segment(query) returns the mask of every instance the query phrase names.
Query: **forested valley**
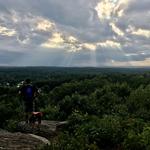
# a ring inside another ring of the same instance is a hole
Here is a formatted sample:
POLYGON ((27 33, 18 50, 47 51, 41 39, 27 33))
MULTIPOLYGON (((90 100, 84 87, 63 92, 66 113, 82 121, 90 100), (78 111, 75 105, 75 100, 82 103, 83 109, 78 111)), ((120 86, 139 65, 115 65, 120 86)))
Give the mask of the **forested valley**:
POLYGON ((42 149, 48 149, 77 150, 135 150, 150 150, 150 69, 122 68, 71 68, 39 67, 27 67, 17 68, 9 67, 11 68, 2 67, 0 70, 0 128, 13 132, 15 132, 16 123, 23 119, 23 103, 21 98, 18 93, 18 89, 24 79, 30 78, 33 84, 39 89, 40 93, 37 99, 37 106, 42 113, 43 111, 43 120, 51 120, 68 121, 68 123, 55 139, 51 140, 51 145, 45 147, 42 149))

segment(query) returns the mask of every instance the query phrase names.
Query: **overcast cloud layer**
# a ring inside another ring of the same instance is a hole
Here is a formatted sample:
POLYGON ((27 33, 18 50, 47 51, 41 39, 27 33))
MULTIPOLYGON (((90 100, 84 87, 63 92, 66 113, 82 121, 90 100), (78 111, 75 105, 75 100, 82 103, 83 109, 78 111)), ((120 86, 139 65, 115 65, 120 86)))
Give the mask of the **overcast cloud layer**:
POLYGON ((150 0, 71 0, 0 0, 0 65, 21 66, 73 66, 93 66, 97 67, 106 66, 150 66, 150 0))

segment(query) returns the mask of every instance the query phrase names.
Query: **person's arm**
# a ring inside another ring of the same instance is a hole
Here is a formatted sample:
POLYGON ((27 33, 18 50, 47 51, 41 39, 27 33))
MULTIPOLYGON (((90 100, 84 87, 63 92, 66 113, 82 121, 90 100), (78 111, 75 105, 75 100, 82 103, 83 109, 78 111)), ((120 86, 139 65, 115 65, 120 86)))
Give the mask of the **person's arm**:
POLYGON ((21 89, 24 87, 22 87, 18 89, 18 94, 21 95, 23 90, 21 89))
POLYGON ((34 89, 35 93, 34 91, 34 97, 37 97, 39 94, 39 92, 37 88, 35 86, 34 89))

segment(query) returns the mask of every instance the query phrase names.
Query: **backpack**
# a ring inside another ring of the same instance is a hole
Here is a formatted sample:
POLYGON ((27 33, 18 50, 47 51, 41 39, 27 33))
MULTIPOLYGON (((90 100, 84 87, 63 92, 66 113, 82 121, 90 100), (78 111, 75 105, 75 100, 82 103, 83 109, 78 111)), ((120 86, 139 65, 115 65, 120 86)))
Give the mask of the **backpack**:
POLYGON ((25 94, 24 92, 26 98, 33 98, 34 94, 33 87, 31 85, 27 85, 29 86, 26 86, 25 90, 25 94))

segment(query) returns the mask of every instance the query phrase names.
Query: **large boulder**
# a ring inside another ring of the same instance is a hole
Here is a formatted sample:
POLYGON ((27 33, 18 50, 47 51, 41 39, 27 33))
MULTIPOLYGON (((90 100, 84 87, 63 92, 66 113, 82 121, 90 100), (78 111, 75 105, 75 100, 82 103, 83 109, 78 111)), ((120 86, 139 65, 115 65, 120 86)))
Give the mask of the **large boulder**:
POLYGON ((0 130, 0 149, 11 150, 34 150, 34 149, 36 150, 45 145, 49 145, 50 143, 47 139, 36 135, 31 134, 15 133, 11 133, 6 131, 0 130))
POLYGON ((2 149, 9 150, 37 150, 46 145, 49 145, 50 143, 51 142, 47 139, 53 138, 56 136, 61 129, 62 128, 69 122, 65 121, 63 122, 55 121, 47 121, 45 120, 38 126, 36 123, 34 127, 30 124, 26 124, 25 122, 19 122, 16 128, 17 133, 11 133, 7 131, 0 129, 0 150, 2 149))

